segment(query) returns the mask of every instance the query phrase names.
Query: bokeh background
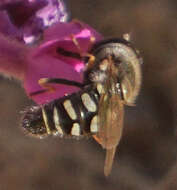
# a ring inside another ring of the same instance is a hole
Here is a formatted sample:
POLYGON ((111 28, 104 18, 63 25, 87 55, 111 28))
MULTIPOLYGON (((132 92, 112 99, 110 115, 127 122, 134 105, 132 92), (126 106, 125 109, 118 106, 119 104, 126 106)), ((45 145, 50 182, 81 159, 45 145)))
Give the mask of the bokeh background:
POLYGON ((107 178, 104 177, 103 171, 105 152, 93 139, 82 140, 80 141, 55 138, 50 138, 43 140, 39 140, 25 135, 20 127, 21 110, 34 103, 27 98, 21 85, 17 81, 0 78, 0 190, 68 190, 72 189, 85 190, 102 190, 106 189, 115 190, 177 190, 177 1, 173 0, 95 0, 68 0, 68 6, 71 10, 72 16, 87 23, 103 34, 106 37, 120 37, 125 33, 130 33, 133 44, 139 49, 143 58, 144 62, 142 66, 143 72, 143 81, 141 93, 137 100, 136 107, 126 107, 125 121, 123 137, 117 151, 111 175, 107 178))

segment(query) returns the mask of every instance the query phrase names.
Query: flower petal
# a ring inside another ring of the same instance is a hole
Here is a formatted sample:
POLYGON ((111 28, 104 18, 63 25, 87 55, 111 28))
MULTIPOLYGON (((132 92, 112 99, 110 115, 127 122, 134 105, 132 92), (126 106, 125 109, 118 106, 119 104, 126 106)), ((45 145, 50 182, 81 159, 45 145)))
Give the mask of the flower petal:
POLYGON ((26 57, 30 48, 27 47, 23 44, 18 42, 18 41, 10 39, 5 36, 1 34, 0 35, 0 72, 7 76, 11 76, 21 80, 23 80, 25 72, 26 72, 27 62, 26 57))
POLYGON ((103 36, 95 30, 88 25, 80 21, 76 21, 78 20, 67 23, 57 23, 52 26, 46 30, 45 29, 44 36, 44 41, 48 41, 56 39, 61 39, 63 38, 70 37, 71 35, 75 35, 75 37, 89 38, 92 36, 98 41, 104 38, 103 37, 103 36))
POLYGON ((0 32, 7 36, 13 37, 15 38, 19 36, 19 33, 18 35, 19 31, 18 30, 11 22, 6 11, 0 11, 0 32))
MULTIPOLYGON (((0 26, 0 32, 3 32, 4 28, 1 25, 6 25, 6 30, 7 28, 7 23, 9 27, 10 25, 10 32, 13 28, 14 34, 11 32, 10 35, 13 35, 17 39, 26 43, 26 44, 30 44, 36 42, 38 42, 42 35, 44 30, 55 23, 60 22, 67 22, 69 18, 69 15, 67 10, 66 9, 65 2, 62 0, 21 0, 17 1, 13 0, 14 1, 10 0, 11 1, 6 1, 0 2, 0 18, 1 22, 0 26)), ((9 35, 9 31, 5 34, 9 35)))
MULTIPOLYGON (((56 58, 49 55, 42 55, 44 56, 35 57, 35 56, 30 60, 30 64, 27 70, 27 72, 25 76, 24 84, 25 90, 26 90, 28 95, 35 92, 39 91, 43 89, 38 83, 39 79, 44 78, 62 78, 76 81, 81 82, 82 78, 82 74, 79 73, 74 70, 71 66, 60 60, 56 58)), ((71 93, 80 90, 76 87, 68 86, 67 85, 55 84, 50 84, 56 89, 54 93, 50 92, 45 92, 35 96, 30 97, 39 104, 42 104, 71 93)))
MULTIPOLYGON (((28 65, 25 80, 25 88, 28 95, 30 96, 30 94, 43 89, 37 82, 42 78, 62 78, 75 81, 82 83, 83 79, 83 71, 84 65, 81 55, 82 53, 86 53, 93 44, 92 43, 91 38, 95 37, 95 41, 102 39, 102 36, 93 29, 89 28, 87 25, 83 25, 73 22, 69 23, 59 23, 46 30, 44 37, 44 42, 38 47, 32 50, 28 57, 28 65), (76 39, 79 45, 79 49, 73 41, 72 36, 76 39), (58 36, 56 34, 58 30, 58 36), (68 55, 64 54, 67 52, 68 55), (76 57, 72 55, 77 55, 76 57), (84 26, 87 26, 85 29, 84 26)), ((46 92, 30 97, 35 101, 40 104, 42 104, 53 100, 54 99, 59 98, 65 95, 78 91, 80 88, 71 86, 66 85, 57 84, 53 85, 56 90, 54 93, 46 92)))

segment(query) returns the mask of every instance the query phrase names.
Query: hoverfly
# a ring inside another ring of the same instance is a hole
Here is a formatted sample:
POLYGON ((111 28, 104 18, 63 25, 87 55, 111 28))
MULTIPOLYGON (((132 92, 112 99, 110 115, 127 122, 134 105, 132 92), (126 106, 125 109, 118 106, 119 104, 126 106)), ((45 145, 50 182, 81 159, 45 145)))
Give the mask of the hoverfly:
MULTIPOLYGON (((72 94, 53 101, 41 106, 34 106, 27 110, 25 112, 22 122, 22 127, 30 134, 41 138, 42 137, 50 135, 58 135, 62 137, 74 137, 78 139, 87 136, 92 136, 106 151, 106 156, 104 170, 105 175, 108 176, 111 171, 116 149, 121 137, 123 128, 124 109, 124 105, 134 105, 135 99, 139 92, 141 83, 141 59, 136 51, 128 41, 122 38, 118 38, 116 39, 108 39, 95 44, 91 49, 89 53, 92 57, 92 59, 85 59, 86 65, 83 84, 73 81, 69 81, 65 79, 46 79, 44 83, 59 83, 78 86, 81 90, 72 94)), ((67 50, 59 49, 60 53, 65 56, 72 56, 79 59, 81 57, 75 53, 65 51, 67 50)))

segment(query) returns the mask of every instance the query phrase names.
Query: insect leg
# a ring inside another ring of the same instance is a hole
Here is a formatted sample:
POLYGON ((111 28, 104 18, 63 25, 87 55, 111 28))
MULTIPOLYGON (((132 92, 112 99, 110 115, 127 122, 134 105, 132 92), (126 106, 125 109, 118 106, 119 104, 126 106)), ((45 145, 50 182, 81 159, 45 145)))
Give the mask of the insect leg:
POLYGON ((101 145, 101 141, 98 136, 97 138, 97 135, 93 135, 94 140, 101 145))
POLYGON ((85 85, 76 81, 73 81, 61 78, 41 78, 38 82, 40 86, 41 86, 45 89, 37 91, 29 94, 31 95, 29 96, 32 96, 40 94, 46 92, 55 92, 55 88, 52 86, 50 85, 53 84, 62 84, 72 86, 74 86, 82 89, 84 86, 85 85))
MULTIPOLYGON (((85 28, 84 24, 79 21, 80 20, 74 19, 71 21, 77 24, 84 30, 85 28)), ((89 38, 90 42, 90 46, 92 47, 93 43, 95 43, 95 39, 96 40, 94 36, 92 35, 90 35, 90 40, 89 38)), ((90 47, 88 48, 89 50, 90 48, 90 47)))
MULTIPOLYGON (((80 46, 78 41, 72 33, 70 36, 73 42, 79 51, 80 56, 84 58, 87 58, 88 56, 88 60, 87 69, 92 67, 95 61, 95 56, 87 52, 83 52, 80 46)), ((95 37, 94 36, 90 36, 90 40, 89 38, 90 41, 88 49, 90 49, 95 41, 95 37)), ((81 25, 82 27, 82 23, 80 23, 81 25)), ((76 22, 78 22, 77 20, 76 22)))

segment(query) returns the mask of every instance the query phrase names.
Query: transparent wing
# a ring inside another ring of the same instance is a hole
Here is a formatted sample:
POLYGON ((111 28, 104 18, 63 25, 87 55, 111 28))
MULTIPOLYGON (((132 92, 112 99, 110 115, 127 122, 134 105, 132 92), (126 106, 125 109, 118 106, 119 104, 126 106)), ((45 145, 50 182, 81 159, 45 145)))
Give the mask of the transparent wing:
POLYGON ((99 93, 101 94, 99 103, 98 108, 99 108, 98 113, 98 122, 99 130, 98 134, 94 137, 97 142, 101 144, 104 149, 105 147, 106 151, 106 155, 104 171, 105 175, 108 176, 111 170, 115 153, 117 145, 118 145, 122 134, 123 123, 124 111, 124 104, 122 100, 121 99, 119 91, 118 92, 119 87, 117 87, 117 81, 118 69, 114 64, 114 60, 113 62, 112 57, 108 57, 107 61, 106 59, 104 63, 105 64, 106 62, 107 70, 107 79, 106 79, 104 84, 102 84, 102 91, 99 93))
POLYGON ((106 156, 104 168, 104 172, 105 176, 108 176, 110 174, 112 167, 115 154, 116 150, 117 147, 115 147, 111 149, 106 149, 106 156))
POLYGON ((96 135, 96 139, 102 146, 102 147, 106 149, 106 157, 104 171, 105 175, 108 176, 111 170, 115 153, 117 145, 118 145, 122 134, 123 124, 124 111, 124 107, 123 104, 118 95, 114 94, 109 97, 109 95, 104 93, 101 97, 101 98, 99 103, 101 108, 98 113, 99 119, 99 124, 100 128, 98 134, 96 135))
POLYGON ((104 96, 103 94, 99 103, 100 105, 101 103, 101 110, 100 108, 98 113, 99 119, 99 123, 100 127, 99 132, 97 135, 97 136, 100 140, 101 144, 103 147, 103 148, 110 149, 118 145, 122 133, 122 129, 124 112, 123 104, 119 97, 117 95, 113 95, 110 97, 109 97, 105 94, 104 96))

